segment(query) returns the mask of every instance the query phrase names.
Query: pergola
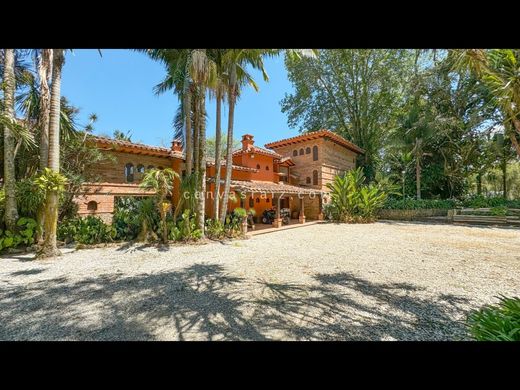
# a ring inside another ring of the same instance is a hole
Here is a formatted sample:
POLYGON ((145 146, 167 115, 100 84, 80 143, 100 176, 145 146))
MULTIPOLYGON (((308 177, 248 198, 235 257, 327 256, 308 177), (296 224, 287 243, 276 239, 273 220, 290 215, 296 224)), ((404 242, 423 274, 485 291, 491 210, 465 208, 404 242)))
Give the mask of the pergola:
MULTIPOLYGON (((277 183, 264 181, 247 181, 231 180, 231 188, 237 192, 247 194, 271 194, 273 201, 273 205, 276 201, 276 217, 273 223, 274 227, 282 227, 282 219, 280 216, 280 203, 283 198, 294 195, 298 196, 300 202, 299 223, 305 223, 304 198, 306 196, 312 199, 311 197, 318 197, 320 210, 319 219, 323 218, 321 213, 323 191, 317 189, 294 186, 281 182, 277 183)), ((241 207, 243 207, 242 201, 241 199, 241 207)))

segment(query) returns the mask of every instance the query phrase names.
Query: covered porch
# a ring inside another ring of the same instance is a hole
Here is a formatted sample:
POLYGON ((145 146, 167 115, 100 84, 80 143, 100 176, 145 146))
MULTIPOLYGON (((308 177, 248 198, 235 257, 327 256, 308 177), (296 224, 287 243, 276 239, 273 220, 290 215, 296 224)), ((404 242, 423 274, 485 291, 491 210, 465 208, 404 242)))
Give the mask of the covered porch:
POLYGON ((323 220, 323 214, 322 210, 323 200, 323 191, 315 189, 295 186, 286 184, 282 182, 277 183, 260 181, 232 181, 231 187, 239 196, 241 207, 249 211, 253 209, 255 212, 255 225, 254 229, 249 228, 248 231, 270 228, 281 228, 287 226, 298 224, 305 224, 308 219, 315 221, 323 220), (263 212, 270 209, 275 209, 276 213, 274 219, 271 224, 262 224, 261 219, 263 212), (285 224, 281 213, 281 209, 288 210, 289 223, 285 224))

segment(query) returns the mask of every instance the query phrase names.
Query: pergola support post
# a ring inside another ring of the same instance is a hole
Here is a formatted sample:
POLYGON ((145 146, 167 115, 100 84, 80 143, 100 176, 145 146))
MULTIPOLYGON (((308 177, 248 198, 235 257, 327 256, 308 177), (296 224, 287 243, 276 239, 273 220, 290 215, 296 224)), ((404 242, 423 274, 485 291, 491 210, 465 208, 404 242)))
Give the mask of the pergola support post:
POLYGON ((323 199, 321 193, 319 196, 318 194, 319 203, 319 207, 318 220, 324 220, 323 207, 323 199))
POLYGON ((304 224, 305 222, 304 205, 304 199, 302 196, 300 199, 300 205, 299 222, 300 224, 304 224))
POLYGON ((273 227, 278 228, 282 227, 282 220, 280 216, 281 198, 279 195, 276 199, 277 203, 276 212, 276 216, 272 224, 273 224, 273 227))

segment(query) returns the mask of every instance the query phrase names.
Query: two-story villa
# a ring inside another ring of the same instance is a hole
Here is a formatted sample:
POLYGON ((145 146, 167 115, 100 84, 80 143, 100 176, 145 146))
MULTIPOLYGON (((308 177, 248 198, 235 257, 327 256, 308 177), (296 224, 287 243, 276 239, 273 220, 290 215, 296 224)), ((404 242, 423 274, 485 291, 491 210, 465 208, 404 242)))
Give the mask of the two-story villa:
MULTIPOLYGON (((253 209, 259 217, 264 210, 272 208, 290 208, 292 218, 298 218, 301 224, 307 219, 322 219, 322 204, 328 201, 326 184, 330 182, 334 176, 354 167, 356 163, 356 156, 364 151, 333 132, 326 130, 321 130, 267 144, 265 148, 254 146, 254 135, 246 134, 242 136, 242 147, 234 151, 232 157, 231 198, 228 204, 228 211, 240 206, 248 210, 253 209)), ((182 176, 185 172, 185 158, 180 142, 173 140, 171 148, 158 147, 100 137, 92 137, 91 143, 111 156, 109 162, 94 166, 92 174, 98 178, 95 183, 84 183, 84 194, 76 199, 80 215, 96 214, 109 221, 114 211, 115 199, 120 196, 151 196, 153 192, 141 190, 138 185, 142 176, 147 169, 171 167, 182 176)), ((215 187, 215 161, 208 161, 206 175, 207 182, 206 205, 206 215, 212 218, 215 187)), ((222 160, 220 196, 222 197, 225 174, 225 160, 222 160)), ((173 205, 179 198, 179 181, 174 182, 173 205)), ((280 226, 281 222, 278 218, 273 225, 280 226)))

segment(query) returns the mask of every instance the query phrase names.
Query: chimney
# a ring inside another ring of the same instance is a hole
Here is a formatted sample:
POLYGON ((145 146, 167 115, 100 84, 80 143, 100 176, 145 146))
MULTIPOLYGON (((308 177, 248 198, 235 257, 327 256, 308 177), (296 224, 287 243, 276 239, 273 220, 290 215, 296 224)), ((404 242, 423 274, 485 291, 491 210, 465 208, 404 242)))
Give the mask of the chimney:
POLYGON ((183 149, 181 141, 178 139, 174 139, 172 142, 171 150, 175 152, 182 152, 183 149))
POLYGON ((248 134, 244 134, 242 137, 242 149, 245 150, 249 150, 252 145, 253 147, 254 142, 253 135, 248 134))

